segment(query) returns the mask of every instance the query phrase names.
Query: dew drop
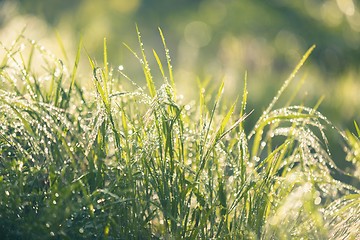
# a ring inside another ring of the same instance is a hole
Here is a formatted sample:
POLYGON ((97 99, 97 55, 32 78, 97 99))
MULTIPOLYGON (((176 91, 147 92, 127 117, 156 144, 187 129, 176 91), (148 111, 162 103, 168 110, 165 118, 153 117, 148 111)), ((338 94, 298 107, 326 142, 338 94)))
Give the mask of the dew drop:
POLYGON ((321 197, 316 197, 314 201, 315 206, 316 205, 319 205, 321 202, 321 197))
POLYGON ((22 43, 20 46, 19 51, 23 51, 25 48, 25 44, 22 43))

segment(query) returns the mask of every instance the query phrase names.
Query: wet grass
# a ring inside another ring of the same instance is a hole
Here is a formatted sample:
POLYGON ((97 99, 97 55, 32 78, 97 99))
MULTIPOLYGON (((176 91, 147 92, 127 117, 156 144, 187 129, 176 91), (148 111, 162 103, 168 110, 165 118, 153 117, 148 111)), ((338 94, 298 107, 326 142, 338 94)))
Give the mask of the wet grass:
POLYGON ((81 41, 73 64, 64 63, 35 42, 20 36, 10 47, 2 46, 4 53, 0 67, 0 235, 5 239, 242 239, 282 239, 299 238, 324 239, 359 239, 360 219, 360 192, 356 187, 334 179, 332 173, 341 170, 334 164, 325 133, 332 131, 341 136, 347 159, 357 168, 350 176, 359 178, 360 131, 356 124, 357 133, 337 130, 316 108, 292 104, 291 99, 283 106, 277 107, 278 101, 314 48, 308 50, 250 132, 244 129, 247 117, 253 111, 246 108, 247 97, 246 76, 241 97, 228 106, 222 102, 224 83, 213 92, 199 83, 199 99, 186 103, 176 92, 170 57, 163 35, 160 31, 165 51, 163 60, 155 50, 153 56, 163 82, 157 87, 139 34, 140 54, 130 48, 142 68, 147 89, 130 79, 121 68, 113 70, 108 62, 105 39, 103 63, 98 65, 89 55, 93 90, 84 89, 77 74, 82 49, 81 41))

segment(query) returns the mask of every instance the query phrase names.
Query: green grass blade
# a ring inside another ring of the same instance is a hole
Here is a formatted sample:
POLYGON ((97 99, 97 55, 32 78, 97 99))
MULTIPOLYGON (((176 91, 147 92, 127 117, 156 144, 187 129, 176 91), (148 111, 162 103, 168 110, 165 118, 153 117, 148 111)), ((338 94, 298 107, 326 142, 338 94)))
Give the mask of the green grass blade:
POLYGON ((215 138, 217 139, 224 133, 225 129, 225 128, 231 117, 232 116, 236 106, 236 102, 238 101, 235 101, 225 116, 222 120, 216 134, 216 136, 215 138))
POLYGON ((356 121, 354 119, 354 124, 356 131, 358 135, 359 138, 360 136, 360 129, 356 121))
POLYGON ((171 63, 170 52, 166 44, 165 38, 161 29, 162 28, 158 28, 165 51, 167 63, 169 75, 169 79, 172 87, 175 89, 175 82, 174 80, 172 67, 171 63))
POLYGON ((79 65, 80 58, 81 54, 82 44, 82 36, 79 41, 78 47, 77 49, 77 53, 75 59, 73 68, 71 76, 71 81, 67 96, 68 101, 69 101, 72 89, 74 85, 76 77, 76 75, 79 65))
POLYGON ((108 99, 108 92, 107 87, 108 83, 109 71, 108 64, 109 66, 108 60, 107 49, 107 45, 106 38, 104 38, 103 43, 103 57, 104 65, 103 78, 104 82, 103 86, 105 94, 108 99))
POLYGON ((280 97, 287 88, 294 78, 299 70, 306 61, 316 46, 314 45, 312 45, 302 57, 301 59, 284 83, 281 87, 280 89, 269 105, 263 113, 256 124, 253 130, 248 137, 249 139, 254 135, 257 130, 256 129, 259 124, 269 113, 273 108, 276 103, 280 97))
POLYGON ((63 54, 64 57, 67 64, 69 63, 69 57, 68 59, 67 50, 66 52, 65 47, 59 32, 58 31, 54 32, 56 33, 56 38, 62 54, 63 54))
POLYGON ((247 88, 247 72, 245 72, 244 83, 243 95, 242 100, 241 108, 240 113, 240 117, 242 117, 246 110, 247 100, 248 91, 247 88))
MULTIPOLYGON (((240 118, 242 118, 245 113, 246 109, 247 101, 248 90, 247 89, 247 72, 245 72, 244 81, 243 93, 241 106, 240 113, 240 118)), ((241 131, 243 128, 243 123, 241 122, 239 126, 241 131)))
POLYGON ((269 104, 268 108, 264 111, 263 115, 265 115, 266 116, 272 109, 282 94, 286 89, 289 85, 296 75, 297 73, 308 58, 316 46, 314 45, 312 45, 306 52, 302 57, 301 59, 282 86, 276 95, 273 99, 271 103, 269 104))
POLYGON ((155 97, 156 93, 155 87, 153 79, 147 59, 143 45, 143 43, 141 39, 141 35, 137 25, 136 24, 136 29, 138 37, 138 43, 139 43, 142 56, 142 64, 144 75, 146 79, 147 84, 149 91, 151 97, 155 97))
POLYGON ((159 59, 158 55, 154 49, 153 48, 153 53, 157 63, 160 71, 164 80, 166 80, 166 78, 163 68, 160 58, 159 59))

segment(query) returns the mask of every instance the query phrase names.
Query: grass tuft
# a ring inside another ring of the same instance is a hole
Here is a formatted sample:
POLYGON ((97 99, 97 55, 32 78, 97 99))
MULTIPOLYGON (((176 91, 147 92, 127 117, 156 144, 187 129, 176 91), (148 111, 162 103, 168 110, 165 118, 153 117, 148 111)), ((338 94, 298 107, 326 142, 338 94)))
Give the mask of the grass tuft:
POLYGON ((83 89, 77 73, 82 45, 80 41, 71 74, 65 64, 35 42, 21 35, 9 48, 1 46, 6 53, 1 62, 0 77, 0 209, 0 235, 5 239, 107 239, 274 239, 307 238, 322 239, 359 238, 359 191, 355 186, 336 180, 332 173, 342 171, 335 165, 325 136, 330 130, 343 138, 348 161, 352 162, 357 169, 352 173, 343 173, 359 179, 360 130, 355 122, 356 134, 340 131, 333 127, 328 119, 317 111, 318 104, 312 108, 292 104, 293 94, 285 107, 275 108, 275 104, 315 47, 309 49, 259 119, 251 132, 247 133, 243 126, 252 111, 247 111, 247 74, 245 77, 240 112, 236 112, 237 99, 228 107, 222 103, 224 81, 214 94, 203 87, 208 83, 199 81, 199 100, 184 104, 177 98, 170 56, 161 29, 160 34, 165 50, 163 58, 153 49, 154 58, 163 78, 163 84, 156 88, 137 26, 140 54, 128 47, 140 63, 147 86, 147 92, 121 70, 118 75, 108 62, 106 38, 104 42, 103 66, 99 66, 89 55, 88 59, 92 70, 93 91, 83 89), (39 74, 38 67, 45 69, 39 74))

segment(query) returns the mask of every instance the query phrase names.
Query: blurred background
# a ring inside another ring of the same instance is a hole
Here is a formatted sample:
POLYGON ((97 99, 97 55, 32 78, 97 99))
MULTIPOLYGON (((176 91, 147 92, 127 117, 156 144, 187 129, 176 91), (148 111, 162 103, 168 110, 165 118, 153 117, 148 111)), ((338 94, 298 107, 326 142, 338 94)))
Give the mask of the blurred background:
MULTIPOLYGON (((211 85, 217 86, 224 78, 227 100, 231 102, 242 93, 245 72, 248 73, 249 109, 256 109, 252 116, 255 120, 266 107, 308 48, 316 43, 316 49, 296 77, 296 82, 305 77, 305 83, 302 87, 294 103, 312 106, 324 95, 325 98, 319 109, 326 116, 338 127, 353 130, 353 120, 360 122, 360 67, 360 5, 358 1, 350 0, 309 0, 299 1, 277 0, 265 1, 253 0, 88 0, 0 0, 0 40, 6 47, 25 27, 25 36, 35 40, 59 56, 61 52, 55 34, 60 36, 71 59, 75 54, 80 35, 83 36, 85 49, 101 63, 103 38, 107 37, 109 52, 109 60, 114 68, 122 64, 127 74, 140 85, 145 83, 141 75, 141 68, 123 42, 138 52, 138 47, 135 23, 139 26, 146 51, 151 59, 152 49, 156 49, 159 55, 164 54, 158 27, 163 30, 171 55, 178 92, 183 94, 185 99, 191 99, 198 95, 197 79, 210 79, 211 85)), ((88 61, 84 59, 82 63, 88 66, 88 61)))

